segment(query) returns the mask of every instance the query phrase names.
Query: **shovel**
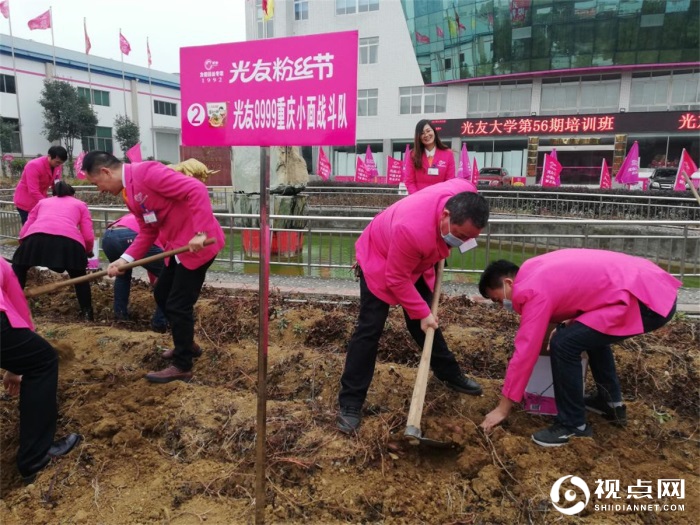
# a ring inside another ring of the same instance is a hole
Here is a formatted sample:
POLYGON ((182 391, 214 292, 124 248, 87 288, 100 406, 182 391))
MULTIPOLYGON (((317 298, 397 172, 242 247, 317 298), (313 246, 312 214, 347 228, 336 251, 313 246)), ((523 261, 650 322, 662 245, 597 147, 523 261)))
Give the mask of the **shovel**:
MULTIPOLYGON (((24 291, 25 298, 30 298, 52 292, 63 287, 93 281, 108 275, 108 270, 102 270, 97 272, 78 277, 28 289, 24 291)), ((120 269, 127 270, 153 262, 185 252, 189 250, 189 246, 184 246, 164 252, 125 264, 120 269)), ((204 246, 209 245, 216 242, 214 238, 205 239, 204 246)))
MULTIPOLYGON (((449 442, 443 442, 423 437, 420 427, 429 373, 435 330, 431 327, 426 330, 426 335, 410 406, 405 434, 410 444, 415 445, 421 444, 437 448, 453 448, 456 444, 449 442)), ((444 267, 444 259, 438 265, 433 297, 431 307, 431 313, 436 316, 441 289, 442 276, 444 267)))

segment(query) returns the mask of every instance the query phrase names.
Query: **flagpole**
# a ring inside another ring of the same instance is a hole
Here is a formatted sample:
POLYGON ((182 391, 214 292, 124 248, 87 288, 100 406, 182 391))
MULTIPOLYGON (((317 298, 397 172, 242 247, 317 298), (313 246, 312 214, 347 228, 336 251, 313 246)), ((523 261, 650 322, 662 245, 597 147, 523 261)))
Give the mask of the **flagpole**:
POLYGON ((121 42, 122 32, 121 34, 121 28, 119 29, 120 41, 120 53, 121 57, 122 77, 123 94, 124 106, 124 112, 125 110, 124 116, 128 118, 127 106, 126 95, 125 78, 124 65, 123 54, 121 42))
MULTIPOLYGON (((88 73, 89 89, 89 101, 91 109, 93 108, 93 96, 91 78, 91 72, 90 55, 86 46, 87 64, 88 73)), ((87 37, 86 26, 86 17, 84 17, 84 33, 87 37)))
POLYGON ((149 82, 150 104, 150 113, 151 127, 152 143, 153 159, 157 160, 156 147, 155 133, 154 126, 154 110, 151 74, 151 67, 150 50, 149 39, 147 36, 147 49, 149 54, 148 59, 148 78, 149 82))
POLYGON ((11 11, 8 15, 9 30, 11 45, 11 51, 13 72, 15 80, 15 95, 17 107, 18 126, 20 151, 21 156, 24 157, 23 147, 22 126, 22 121, 20 113, 20 105, 18 81, 18 77, 16 65, 13 36, 11 20, 11 11))
POLYGON ((52 8, 50 5, 49 13, 50 11, 51 33, 52 40, 53 58, 53 66, 54 70, 53 74, 55 78, 56 75, 56 57, 55 48, 53 23, 52 12, 52 8))

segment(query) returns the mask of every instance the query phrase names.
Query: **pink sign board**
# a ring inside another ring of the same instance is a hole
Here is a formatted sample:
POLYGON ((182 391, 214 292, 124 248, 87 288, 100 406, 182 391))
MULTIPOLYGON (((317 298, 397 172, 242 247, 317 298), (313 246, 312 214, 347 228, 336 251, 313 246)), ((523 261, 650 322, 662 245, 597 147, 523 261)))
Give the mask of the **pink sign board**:
POLYGON ((247 146, 300 145, 355 145, 358 53, 358 30, 335 33, 180 48, 181 70, 182 140, 185 146, 247 146))

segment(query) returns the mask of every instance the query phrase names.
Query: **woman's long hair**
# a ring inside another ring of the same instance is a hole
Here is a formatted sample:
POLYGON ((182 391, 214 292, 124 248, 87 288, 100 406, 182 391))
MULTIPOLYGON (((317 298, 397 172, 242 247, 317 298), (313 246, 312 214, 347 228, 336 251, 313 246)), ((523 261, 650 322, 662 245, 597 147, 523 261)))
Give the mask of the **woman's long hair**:
POLYGON ((425 148, 421 140, 422 133, 425 126, 428 124, 434 133, 436 148, 443 150, 449 149, 447 146, 443 144, 437 132, 431 122, 426 119, 422 119, 416 125, 414 137, 414 147, 412 153, 412 159, 415 169, 422 169, 422 158, 425 148))

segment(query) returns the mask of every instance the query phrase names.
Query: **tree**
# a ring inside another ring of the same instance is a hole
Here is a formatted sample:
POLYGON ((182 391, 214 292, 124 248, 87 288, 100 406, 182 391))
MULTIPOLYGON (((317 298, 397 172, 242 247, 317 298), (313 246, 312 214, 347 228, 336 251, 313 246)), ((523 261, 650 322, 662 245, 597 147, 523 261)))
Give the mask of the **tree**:
POLYGON ((77 89, 73 87, 67 82, 55 80, 45 80, 39 103, 43 106, 44 126, 43 134, 51 142, 58 140, 63 144, 68 153, 68 164, 71 175, 74 176, 73 159, 73 148, 75 140, 87 136, 95 135, 98 118, 86 99, 79 95, 77 89))
POLYGON ((119 115, 114 119, 115 135, 116 139, 124 153, 138 143, 140 139, 140 133, 138 125, 131 120, 126 116, 119 115))

